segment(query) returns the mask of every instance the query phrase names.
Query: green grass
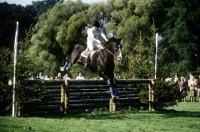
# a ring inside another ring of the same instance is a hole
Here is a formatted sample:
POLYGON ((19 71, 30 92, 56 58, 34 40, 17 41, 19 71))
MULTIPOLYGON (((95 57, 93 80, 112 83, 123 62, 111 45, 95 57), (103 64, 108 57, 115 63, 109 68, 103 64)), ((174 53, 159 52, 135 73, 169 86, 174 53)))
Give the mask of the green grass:
POLYGON ((118 112, 114 114, 106 112, 95 112, 90 114, 66 115, 64 116, 59 114, 57 115, 45 115, 37 117, 20 117, 14 118, 10 117, 0 116, 0 132, 27 132, 31 131, 38 132, 200 132, 200 102, 181 102, 178 106, 169 108, 165 111, 160 112, 142 111, 124 111, 118 112))

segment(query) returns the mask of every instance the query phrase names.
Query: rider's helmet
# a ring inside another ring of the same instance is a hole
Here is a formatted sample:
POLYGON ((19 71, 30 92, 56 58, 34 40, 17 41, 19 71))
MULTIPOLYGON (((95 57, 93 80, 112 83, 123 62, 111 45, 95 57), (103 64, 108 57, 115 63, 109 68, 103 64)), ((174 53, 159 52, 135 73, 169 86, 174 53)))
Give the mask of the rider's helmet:
POLYGON ((94 21, 93 26, 97 27, 98 29, 100 26, 100 25, 99 21, 95 20, 97 21, 94 21))

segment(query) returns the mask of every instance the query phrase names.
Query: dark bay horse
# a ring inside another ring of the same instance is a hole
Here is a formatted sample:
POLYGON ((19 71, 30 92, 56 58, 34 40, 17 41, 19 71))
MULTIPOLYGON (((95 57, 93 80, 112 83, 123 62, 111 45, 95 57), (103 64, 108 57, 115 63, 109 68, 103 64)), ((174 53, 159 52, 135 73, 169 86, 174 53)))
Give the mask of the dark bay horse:
MULTIPOLYGON (((123 59, 122 58, 121 45, 121 39, 117 39, 113 37, 114 38, 111 38, 106 42, 101 45, 105 48, 103 49, 101 49, 93 55, 93 59, 89 58, 88 66, 89 67, 87 68, 96 73, 106 81, 110 88, 111 94, 111 96, 118 96, 117 87, 117 85, 114 78, 114 70, 115 66, 114 61, 114 57, 115 57, 119 60, 123 59)), ((84 50, 85 52, 86 46, 86 44, 76 44, 73 48, 68 56, 67 61, 68 65, 66 69, 68 69, 69 70, 72 66, 73 64, 77 63, 83 66, 85 66, 84 65, 86 61, 86 57, 84 57, 81 55, 84 50)))

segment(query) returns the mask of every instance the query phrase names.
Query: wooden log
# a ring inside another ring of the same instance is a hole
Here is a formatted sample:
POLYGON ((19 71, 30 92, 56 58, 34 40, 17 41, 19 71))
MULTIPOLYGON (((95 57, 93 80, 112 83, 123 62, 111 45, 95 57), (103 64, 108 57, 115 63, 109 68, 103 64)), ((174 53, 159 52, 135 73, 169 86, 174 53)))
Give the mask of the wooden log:
POLYGON ((64 87, 66 86, 62 85, 61 86, 61 105, 60 109, 63 113, 64 112, 64 108, 65 96, 65 92, 64 87))
POLYGON ((116 112, 116 107, 117 109, 116 102, 116 98, 112 97, 111 96, 109 103, 109 112, 116 112))
POLYGON ((154 109, 152 105, 152 103, 154 100, 154 95, 153 90, 151 84, 152 86, 151 82, 148 86, 149 86, 149 110, 154 111, 154 109))
POLYGON ((65 95, 64 108, 64 114, 68 114, 69 106, 69 81, 67 80, 65 80, 65 85, 64 89, 65 91, 65 95))

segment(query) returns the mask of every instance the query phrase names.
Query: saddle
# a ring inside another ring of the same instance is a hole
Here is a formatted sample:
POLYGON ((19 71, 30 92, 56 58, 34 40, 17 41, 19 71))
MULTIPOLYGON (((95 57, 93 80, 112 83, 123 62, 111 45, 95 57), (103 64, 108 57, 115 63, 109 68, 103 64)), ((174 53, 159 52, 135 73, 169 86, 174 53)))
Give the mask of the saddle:
POLYGON ((92 52, 88 51, 83 51, 81 54, 81 56, 85 57, 89 57, 87 56, 90 55, 90 59, 93 60, 97 52, 98 53, 101 49, 105 49, 101 46, 100 47, 96 47, 92 52))

